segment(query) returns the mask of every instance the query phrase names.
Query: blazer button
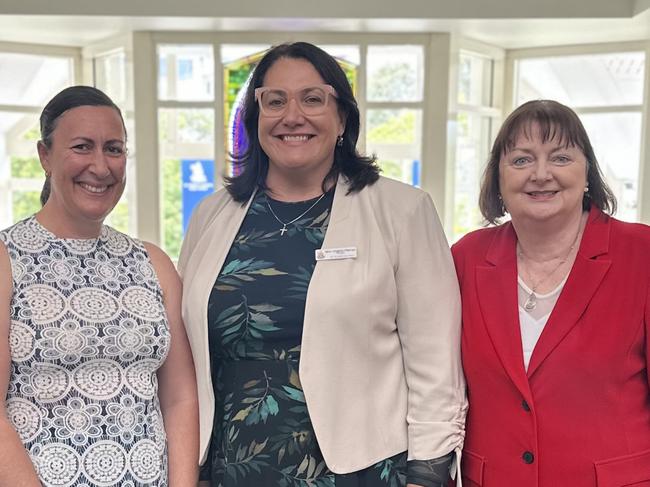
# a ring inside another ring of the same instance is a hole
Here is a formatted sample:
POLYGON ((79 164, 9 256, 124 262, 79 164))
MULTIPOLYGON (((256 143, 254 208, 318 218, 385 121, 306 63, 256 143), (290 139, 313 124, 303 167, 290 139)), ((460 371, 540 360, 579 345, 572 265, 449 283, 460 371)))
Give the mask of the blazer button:
POLYGON ((525 451, 522 456, 523 461, 527 464, 532 464, 534 461, 534 457, 533 453, 529 451, 525 451))
POLYGON ((524 411, 528 412, 532 411, 531 410, 526 400, 522 400, 522 407, 524 411))

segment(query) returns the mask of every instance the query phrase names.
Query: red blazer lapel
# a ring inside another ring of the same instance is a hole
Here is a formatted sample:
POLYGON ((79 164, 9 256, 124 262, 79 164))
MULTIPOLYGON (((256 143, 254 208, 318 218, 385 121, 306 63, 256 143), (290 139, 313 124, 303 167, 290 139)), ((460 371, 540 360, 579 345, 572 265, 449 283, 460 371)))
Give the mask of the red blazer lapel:
POLYGON ((476 273, 478 298, 481 310, 487 330, 497 354, 506 372, 525 398, 530 399, 530 391, 523 361, 523 353, 519 322, 517 295, 516 236, 513 227, 509 223, 499 228, 486 255, 486 266, 477 266, 476 273))
POLYGON ((585 311, 592 297, 599 287, 611 264, 611 260, 607 258, 595 258, 608 253, 611 220, 597 208, 591 209, 578 253, 565 285, 537 343, 532 354, 527 373, 530 378, 549 355, 578 322, 585 311))

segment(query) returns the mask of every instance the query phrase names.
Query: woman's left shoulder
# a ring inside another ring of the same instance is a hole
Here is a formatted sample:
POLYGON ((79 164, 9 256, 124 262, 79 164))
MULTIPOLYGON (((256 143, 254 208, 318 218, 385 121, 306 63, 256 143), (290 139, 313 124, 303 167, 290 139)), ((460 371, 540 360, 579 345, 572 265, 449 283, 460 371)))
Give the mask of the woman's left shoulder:
POLYGON ((617 219, 611 216, 605 216, 610 221, 611 231, 611 237, 614 238, 632 239, 650 243, 650 228, 647 224, 636 222, 629 222, 617 219))
POLYGON ((172 290, 175 290, 180 287, 180 279, 173 263, 169 256, 159 246, 147 241, 141 241, 142 244, 148 256, 152 266, 157 276, 163 291, 166 293, 172 290))
POLYGON ((588 233, 594 237, 591 238, 600 239, 599 235, 606 235, 608 243, 608 253, 614 255, 626 255, 629 260, 634 256, 644 259, 650 258, 650 226, 640 223, 623 221, 608 215, 601 213, 591 218, 589 224, 593 229, 588 233), (602 232, 606 229, 605 233, 602 232))
POLYGON ((387 203, 396 208, 402 208, 406 211, 420 204, 424 201, 431 202, 431 198, 428 193, 421 189, 405 183, 386 177, 380 176, 375 183, 364 188, 369 194, 371 198, 387 203))
POLYGON ((165 251, 161 249, 158 245, 148 241, 140 241, 142 245, 146 251, 152 264, 155 268, 163 268, 167 267, 174 268, 173 264, 170 258, 165 251))

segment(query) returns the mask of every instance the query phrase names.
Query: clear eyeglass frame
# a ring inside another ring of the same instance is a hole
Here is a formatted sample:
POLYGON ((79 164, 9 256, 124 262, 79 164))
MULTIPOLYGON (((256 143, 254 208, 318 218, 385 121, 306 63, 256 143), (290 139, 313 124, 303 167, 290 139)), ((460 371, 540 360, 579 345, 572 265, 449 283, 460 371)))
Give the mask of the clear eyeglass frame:
POLYGON ((328 84, 318 84, 300 88, 295 90, 290 90, 269 86, 259 87, 254 90, 255 99, 258 103, 261 114, 267 117, 274 118, 278 118, 285 115, 292 99, 296 101, 297 108, 306 116, 316 116, 325 113, 327 109, 330 96, 337 98, 338 96, 334 87, 328 84), (263 101, 266 93, 275 93, 279 95, 279 98, 286 101, 281 107, 273 108, 266 106, 263 101), (313 90, 322 90, 324 95, 323 102, 321 105, 313 105, 305 104, 305 95, 315 91, 313 90))

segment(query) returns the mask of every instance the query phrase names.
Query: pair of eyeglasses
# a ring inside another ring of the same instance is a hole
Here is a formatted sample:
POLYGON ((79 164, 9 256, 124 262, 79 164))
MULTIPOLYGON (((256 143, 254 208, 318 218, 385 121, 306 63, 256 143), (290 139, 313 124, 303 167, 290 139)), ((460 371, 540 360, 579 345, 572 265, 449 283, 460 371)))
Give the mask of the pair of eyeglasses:
POLYGON ((281 117, 287 112, 291 99, 295 100, 298 107, 303 114, 307 116, 314 116, 323 114, 327 109, 330 96, 337 97, 336 89, 326 83, 302 88, 297 90, 288 90, 280 88, 270 87, 260 87, 255 89, 255 98, 259 105, 261 113, 265 116, 270 117, 281 117))

